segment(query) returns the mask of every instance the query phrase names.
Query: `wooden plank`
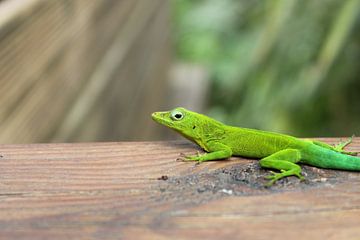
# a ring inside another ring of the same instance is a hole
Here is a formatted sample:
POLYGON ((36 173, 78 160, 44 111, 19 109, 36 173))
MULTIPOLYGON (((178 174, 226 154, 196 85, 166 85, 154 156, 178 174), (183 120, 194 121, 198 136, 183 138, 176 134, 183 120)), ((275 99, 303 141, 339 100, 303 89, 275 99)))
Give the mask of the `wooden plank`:
MULTIPOLYGON (((33 239, 169 239, 274 239, 358 239, 360 232, 359 224, 360 216, 360 173, 320 169, 303 165, 303 172, 307 177, 307 181, 301 183, 295 176, 279 181, 273 188, 263 188, 264 177, 268 172, 258 166, 257 161, 233 157, 229 160, 206 162, 199 165, 174 161, 180 153, 195 154, 199 149, 192 144, 184 141, 170 142, 125 142, 58 144, 0 145, 0 238, 33 239)), ((347 150, 360 152, 360 138, 356 138, 347 150)), ((340 139, 321 139, 329 143, 335 143, 340 139)))

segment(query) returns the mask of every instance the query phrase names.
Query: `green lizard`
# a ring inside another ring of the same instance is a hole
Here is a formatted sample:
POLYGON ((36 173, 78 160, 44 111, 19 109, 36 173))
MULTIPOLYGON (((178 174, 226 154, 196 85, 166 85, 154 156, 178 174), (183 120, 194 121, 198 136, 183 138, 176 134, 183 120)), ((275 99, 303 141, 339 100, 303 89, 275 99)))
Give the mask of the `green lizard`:
POLYGON ((357 153, 347 152, 342 149, 352 141, 352 136, 348 141, 340 143, 336 146, 332 146, 322 142, 313 140, 305 140, 282 134, 251 129, 228 126, 207 116, 181 108, 175 108, 174 110, 163 112, 156 112, 152 114, 153 120, 178 132, 188 139, 194 142, 204 149, 207 153, 194 156, 186 156, 184 160, 201 162, 210 160, 223 159, 233 156, 240 156, 254 158, 261 158, 259 162, 261 167, 275 169, 279 170, 279 173, 270 172, 273 173, 266 178, 270 180, 267 185, 270 186, 278 180, 285 177, 295 175, 301 180, 305 179, 301 173, 301 167, 296 163, 302 163, 322 168, 338 169, 356 171, 360 171, 360 158, 348 155, 355 155, 357 153))

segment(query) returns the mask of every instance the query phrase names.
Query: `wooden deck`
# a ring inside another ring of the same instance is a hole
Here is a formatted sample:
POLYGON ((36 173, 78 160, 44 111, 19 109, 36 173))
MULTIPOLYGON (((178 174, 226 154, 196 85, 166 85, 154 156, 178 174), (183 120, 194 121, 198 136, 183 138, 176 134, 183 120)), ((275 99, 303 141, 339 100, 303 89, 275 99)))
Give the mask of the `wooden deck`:
MULTIPOLYGON (((257 160, 248 160, 234 157, 229 160, 203 163, 199 165, 175 161, 179 153, 192 154, 199 150, 195 145, 184 141, 171 142, 138 142, 15 145, 0 145, 0 239, 10 238, 15 239, 276 239, 356 239, 360 237, 360 173, 319 169, 304 165, 303 172, 307 177, 307 181, 301 183, 294 177, 282 180, 273 188, 263 188, 264 177, 268 172, 258 167, 257 160)), ((356 138, 347 149, 360 152, 360 138, 356 138)), ((322 139, 331 143, 335 142, 339 139, 322 139)))

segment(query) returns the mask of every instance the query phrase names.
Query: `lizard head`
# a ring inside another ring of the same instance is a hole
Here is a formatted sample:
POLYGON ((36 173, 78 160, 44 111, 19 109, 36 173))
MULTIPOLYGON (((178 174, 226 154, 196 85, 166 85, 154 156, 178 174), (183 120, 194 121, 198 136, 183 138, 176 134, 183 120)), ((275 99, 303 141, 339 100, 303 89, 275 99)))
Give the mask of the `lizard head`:
POLYGON ((202 124, 199 124, 205 116, 188 110, 182 107, 178 107, 170 111, 160 112, 156 112, 152 113, 152 119, 158 123, 168 127, 178 132, 184 136, 191 139, 195 139, 198 135, 198 130, 202 124))

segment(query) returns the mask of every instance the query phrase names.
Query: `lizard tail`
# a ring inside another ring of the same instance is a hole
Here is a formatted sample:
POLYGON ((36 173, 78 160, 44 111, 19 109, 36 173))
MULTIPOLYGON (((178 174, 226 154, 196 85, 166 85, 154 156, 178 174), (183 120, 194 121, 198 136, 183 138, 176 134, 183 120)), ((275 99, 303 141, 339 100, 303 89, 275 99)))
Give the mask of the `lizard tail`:
POLYGON ((360 171, 360 157, 351 156, 346 154, 344 154, 328 149, 313 144, 307 148, 303 155, 304 162, 314 166, 319 166, 317 167, 325 168, 345 170, 356 171, 360 171))

